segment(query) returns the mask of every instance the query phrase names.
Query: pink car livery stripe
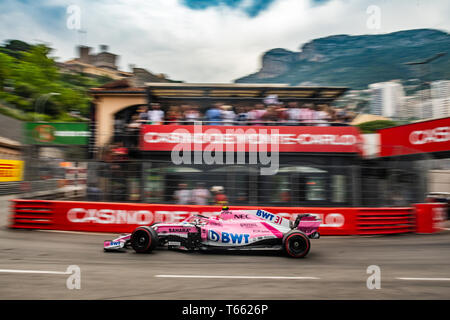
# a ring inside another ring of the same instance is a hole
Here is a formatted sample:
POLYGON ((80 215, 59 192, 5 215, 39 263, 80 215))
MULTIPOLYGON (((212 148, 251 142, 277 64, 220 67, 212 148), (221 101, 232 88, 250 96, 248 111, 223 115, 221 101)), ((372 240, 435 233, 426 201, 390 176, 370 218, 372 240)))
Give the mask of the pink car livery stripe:
POLYGON ((267 223, 263 222, 262 225, 268 229, 272 234, 278 238, 282 238, 283 236, 283 232, 282 232, 278 230, 274 227, 267 223))

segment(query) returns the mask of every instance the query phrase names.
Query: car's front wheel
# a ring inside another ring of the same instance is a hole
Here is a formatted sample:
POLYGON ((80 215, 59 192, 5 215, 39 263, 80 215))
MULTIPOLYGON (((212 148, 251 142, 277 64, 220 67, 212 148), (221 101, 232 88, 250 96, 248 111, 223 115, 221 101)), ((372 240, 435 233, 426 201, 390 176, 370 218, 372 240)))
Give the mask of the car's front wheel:
POLYGON ((132 234, 130 240, 131 245, 133 249, 134 249, 136 253, 148 253, 152 251, 158 244, 158 237, 156 231, 152 228, 143 226, 135 229, 132 234))
POLYGON ((310 247, 310 241, 306 235, 302 232, 297 230, 293 230, 284 235, 283 240, 283 249, 286 254, 291 257, 296 258, 300 258, 305 257, 309 253, 310 247))

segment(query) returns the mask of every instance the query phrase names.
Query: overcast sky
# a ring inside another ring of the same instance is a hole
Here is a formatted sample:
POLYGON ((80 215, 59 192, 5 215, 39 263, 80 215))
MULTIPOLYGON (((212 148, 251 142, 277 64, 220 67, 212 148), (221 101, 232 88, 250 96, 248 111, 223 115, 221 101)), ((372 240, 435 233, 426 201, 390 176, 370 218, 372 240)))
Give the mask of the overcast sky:
POLYGON ((262 53, 273 48, 283 48, 297 52, 302 45, 312 39, 337 34, 373 34, 420 28, 434 28, 449 32, 450 28, 450 1, 446 0, 247 0, 31 0, 0 0, 0 40, 17 39, 33 43, 44 42, 56 49, 53 54, 61 62, 76 56, 75 46, 79 44, 93 46, 96 53, 100 44, 108 44, 110 52, 120 55, 119 67, 128 72, 130 63, 156 73, 165 73, 172 79, 190 82, 229 82, 258 70, 262 53), (76 14, 71 6, 80 9, 80 28, 87 33, 77 32, 76 14), (376 26, 373 19, 377 11, 372 6, 380 9, 379 29, 368 27, 368 18, 370 26, 376 26))

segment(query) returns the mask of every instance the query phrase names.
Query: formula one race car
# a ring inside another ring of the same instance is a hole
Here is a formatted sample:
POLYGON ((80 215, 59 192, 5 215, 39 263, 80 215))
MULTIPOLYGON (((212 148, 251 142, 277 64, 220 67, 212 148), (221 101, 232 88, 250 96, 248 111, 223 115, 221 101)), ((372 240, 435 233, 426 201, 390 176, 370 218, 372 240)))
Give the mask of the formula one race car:
POLYGON ((113 240, 104 241, 104 251, 118 251, 131 247, 138 253, 148 253, 158 247, 166 246, 170 249, 175 249, 191 251, 196 250, 210 250, 221 249, 225 250, 266 249, 283 250, 289 257, 300 258, 306 256, 310 249, 310 239, 318 239, 320 235, 317 230, 320 224, 316 217, 308 214, 302 214, 297 216, 294 222, 263 210, 230 210, 224 206, 218 216, 208 217, 200 215, 194 215, 179 223, 170 224, 162 223, 156 223, 150 226, 139 226, 130 234, 124 235, 113 240))

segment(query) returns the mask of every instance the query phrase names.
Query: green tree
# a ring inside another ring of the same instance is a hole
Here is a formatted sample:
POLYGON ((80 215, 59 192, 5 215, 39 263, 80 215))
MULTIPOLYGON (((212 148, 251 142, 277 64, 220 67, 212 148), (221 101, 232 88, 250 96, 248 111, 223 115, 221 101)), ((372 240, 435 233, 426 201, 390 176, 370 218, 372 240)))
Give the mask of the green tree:
POLYGON ((50 56, 52 49, 43 44, 33 45, 17 40, 9 40, 6 45, 0 47, 0 99, 22 111, 27 112, 33 117, 38 101, 41 111, 47 115, 36 115, 43 120, 49 118, 53 120, 64 119, 75 119, 67 114, 71 111, 78 110, 82 116, 88 116, 90 97, 88 93, 89 88, 98 86, 111 79, 101 78, 97 79, 84 76, 80 74, 69 74, 60 72, 54 59, 50 56), (20 55, 10 55, 9 51, 20 52, 20 55), (57 95, 49 95, 51 93, 57 93, 57 95), (47 95, 47 99, 42 99, 47 95), (45 100, 45 104, 41 103, 45 100))
POLYGON ((387 120, 374 120, 376 121, 371 121, 362 123, 356 126, 365 134, 368 133, 376 133, 377 130, 398 125, 395 121, 387 120))

